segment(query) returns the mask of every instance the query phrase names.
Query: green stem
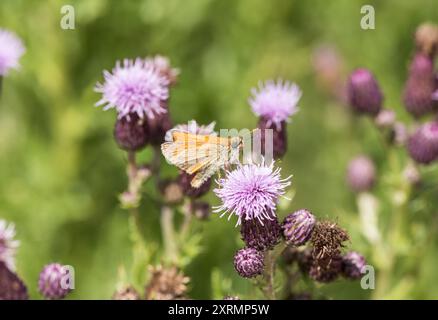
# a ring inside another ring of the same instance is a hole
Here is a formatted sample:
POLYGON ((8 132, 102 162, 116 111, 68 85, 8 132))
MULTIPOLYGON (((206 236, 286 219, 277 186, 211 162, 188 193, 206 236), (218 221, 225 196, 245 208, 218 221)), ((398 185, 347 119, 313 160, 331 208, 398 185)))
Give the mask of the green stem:
POLYGON ((276 262, 278 257, 282 253, 286 246, 284 243, 280 243, 274 250, 265 252, 265 267, 263 275, 264 281, 264 285, 262 290, 266 298, 270 300, 275 300, 276 298, 275 280, 276 262))
POLYGON ((168 260, 173 263, 176 263, 178 258, 177 242, 176 240, 173 221, 174 215, 174 211, 169 207, 164 205, 161 210, 161 224, 162 234, 164 245, 165 255, 168 260))

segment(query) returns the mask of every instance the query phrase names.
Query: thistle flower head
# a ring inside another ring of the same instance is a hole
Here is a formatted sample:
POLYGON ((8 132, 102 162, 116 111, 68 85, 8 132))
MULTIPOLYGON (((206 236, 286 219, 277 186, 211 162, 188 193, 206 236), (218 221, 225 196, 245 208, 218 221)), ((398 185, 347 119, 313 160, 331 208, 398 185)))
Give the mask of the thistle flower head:
POLYGON ((127 117, 130 120, 130 114, 136 113, 140 119, 146 116, 151 119, 160 114, 168 112, 163 106, 169 97, 169 80, 161 74, 154 64, 138 58, 135 60, 124 59, 123 63, 117 62, 115 67, 112 72, 104 71, 105 83, 98 83, 95 88, 96 92, 102 93, 102 98, 97 102, 96 106, 104 105, 104 110, 114 108, 117 110, 119 118, 127 117))
POLYGON ((114 137, 117 143, 120 148, 129 151, 137 151, 142 149, 147 144, 149 139, 147 122, 144 121, 144 119, 139 119, 137 114, 132 114, 130 121, 126 118, 117 119, 114 129, 114 137))
POLYGON ((156 56, 146 58, 144 62, 152 64, 158 71, 161 75, 168 79, 170 85, 176 84, 178 76, 180 72, 179 69, 173 68, 171 67, 169 59, 167 57, 160 55, 154 55, 156 56))
POLYGON ((365 114, 369 114, 373 116, 379 113, 383 101, 383 97, 377 81, 373 75, 368 69, 361 68, 356 70, 350 75, 348 83, 348 96, 350 104, 354 111, 365 114))
POLYGON ((287 243, 294 246, 299 246, 305 244, 310 238, 314 227, 316 222, 314 215, 309 211, 305 209, 302 209, 288 215, 285 219, 281 227, 282 229, 283 235, 287 243))
POLYGON ((66 289, 63 285, 63 278, 67 273, 66 268, 62 265, 58 263, 52 263, 45 266, 40 274, 39 278, 38 287, 41 294, 47 299, 61 299, 65 297, 71 290, 68 286, 66 289))
POLYGON ((433 96, 436 86, 436 80, 434 72, 434 65, 433 58, 422 53, 417 53, 414 57, 411 63, 407 80, 404 88, 403 99, 407 111, 417 118, 432 111, 435 103, 433 96))
POLYGON ((0 262, 3 262, 11 271, 15 271, 15 258, 16 250, 19 245, 19 240, 14 240, 15 234, 15 227, 13 223, 8 223, 4 220, 0 220, 0 262))
POLYGON ((251 278, 256 276, 262 274, 264 267, 264 258, 262 253, 253 248, 244 248, 237 251, 234 257, 234 265, 235 269, 239 275, 245 278, 251 278))
POLYGON ((433 121, 424 124, 415 131, 409 138, 407 144, 407 148, 410 155, 412 159, 421 164, 428 164, 437 159, 438 155, 438 122, 433 121))
POLYGON ((287 126, 285 122, 281 122, 281 124, 277 126, 270 120, 263 117, 259 119, 258 128, 260 131, 260 137, 261 153, 264 157, 269 150, 267 146, 272 143, 272 154, 275 160, 284 156, 287 150, 287 126), (270 132, 264 129, 272 129, 272 136, 269 136, 270 132))
POLYGON ((20 57, 24 54, 25 50, 21 40, 12 32, 8 31, 4 29, 0 29, 0 76, 6 76, 11 69, 18 69, 20 66, 19 61, 20 57))
POLYGON ((366 263, 365 258, 360 254, 356 252, 353 251, 346 254, 342 257, 342 272, 345 277, 351 279, 358 279, 361 277, 362 273, 362 269, 365 267, 366 263))
POLYGON ((266 220, 263 225, 257 220, 243 220, 241 227, 241 235, 242 239, 248 247, 254 248, 260 251, 264 251, 273 249, 273 247, 279 243, 281 235, 281 230, 280 225, 276 217, 271 220, 266 220))
POLYGON ((252 95, 249 100, 249 103, 254 113, 258 116, 262 117, 278 126, 284 121, 288 121, 289 117, 296 113, 298 110, 297 104, 301 97, 302 93, 299 87, 295 84, 288 81, 284 82, 281 79, 276 82, 272 80, 269 80, 264 83, 260 81, 259 86, 259 91, 255 88, 251 89, 252 95))
POLYGON ((315 260, 321 260, 330 259, 341 254, 341 250, 344 246, 345 241, 349 240, 349 236, 347 232, 338 226, 336 223, 328 221, 323 221, 321 222, 317 222, 315 226, 310 240, 312 244, 313 248, 312 255, 315 260))
POLYGON ((232 171, 227 171, 226 176, 218 181, 218 188, 214 189, 215 194, 222 200, 222 205, 215 207, 215 212, 223 212, 221 216, 225 214, 229 213, 229 220, 233 214, 238 217, 237 225, 239 225, 243 219, 248 220, 257 219, 261 224, 266 219, 270 220, 274 219, 277 200, 279 196, 284 195, 286 187, 290 185, 290 177, 281 180, 280 174, 281 168, 274 169, 273 164, 267 166, 263 164, 260 165, 252 164, 243 165, 232 171))
POLYGON ((364 155, 360 155, 351 160, 348 166, 347 173, 347 181, 351 189, 356 192, 360 192, 370 190, 373 186, 375 182, 376 170, 374 164, 370 158, 364 155))

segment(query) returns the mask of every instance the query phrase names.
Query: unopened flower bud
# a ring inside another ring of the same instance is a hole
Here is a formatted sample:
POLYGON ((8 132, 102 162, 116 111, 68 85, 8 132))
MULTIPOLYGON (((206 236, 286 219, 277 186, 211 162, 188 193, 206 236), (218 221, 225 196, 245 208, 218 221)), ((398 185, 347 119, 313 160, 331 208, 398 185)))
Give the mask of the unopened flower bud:
POLYGON ((148 129, 146 123, 144 119, 139 119, 136 114, 132 114, 129 118, 125 117, 120 119, 117 119, 114 130, 114 137, 117 143, 120 148, 129 151, 137 151, 143 148, 148 142, 148 129))
POLYGON ((39 278, 38 287, 41 294, 47 299, 61 299, 65 297, 71 290, 69 287, 65 287, 65 283, 63 283, 63 277, 67 275, 66 268, 58 263, 51 263, 53 264, 46 265, 40 274, 39 278))
POLYGON ((309 211, 305 209, 301 209, 289 215, 285 218, 281 227, 282 228, 283 236, 287 243, 294 246, 299 246, 304 244, 310 239, 316 220, 313 214, 309 211))
POLYGON ((376 172, 374 164, 371 159, 366 156, 359 156, 350 161, 347 171, 347 181, 351 189, 356 192, 361 192, 370 190, 373 186, 375 182, 376 172))
POLYGON ((276 217, 269 220, 267 219, 263 221, 263 225, 259 220, 255 219, 247 220, 242 220, 241 231, 241 235, 242 239, 248 247, 254 248, 261 251, 271 250, 275 245, 279 243, 281 235, 281 228, 276 217))
POLYGON ((410 67, 407 81, 404 89, 403 98, 406 109, 410 113, 415 117, 419 117, 427 113, 431 112, 435 103, 432 96, 436 88, 433 60, 428 56, 418 52, 414 57, 410 67))
POLYGON ((251 278, 256 276, 262 274, 264 267, 264 258, 262 253, 253 248, 245 248, 238 250, 234 257, 234 265, 235 269, 239 275, 245 278, 251 278))
POLYGON ((344 276, 345 277, 351 279, 359 279, 362 275, 363 268, 365 267, 366 263, 365 258, 361 255, 358 253, 353 251, 346 254, 342 257, 342 272, 344 276))
POLYGON ((407 145, 408 151, 412 159, 421 164, 428 164, 437 159, 438 155, 438 122, 430 122, 423 125, 416 130, 413 135, 409 137, 407 145))
POLYGON ((380 128, 389 128, 393 126, 395 122, 396 118, 395 112, 392 110, 386 109, 382 109, 378 114, 374 120, 376 125, 380 128))
POLYGON ((377 81, 370 71, 362 68, 363 69, 358 69, 351 74, 348 83, 348 96, 350 104, 354 111, 365 114, 369 114, 373 116, 377 115, 382 107, 383 97, 377 81))
POLYGON ((265 150, 266 146, 270 144, 272 145, 273 156, 275 160, 276 159, 283 157, 287 150, 287 125, 285 121, 282 121, 280 124, 276 125, 270 120, 262 117, 259 121, 258 128, 260 129, 261 141, 261 151, 262 155, 266 154, 267 150, 265 150), (268 134, 266 130, 271 130, 273 134, 268 134), (272 139, 271 141, 267 141, 267 139, 272 139))

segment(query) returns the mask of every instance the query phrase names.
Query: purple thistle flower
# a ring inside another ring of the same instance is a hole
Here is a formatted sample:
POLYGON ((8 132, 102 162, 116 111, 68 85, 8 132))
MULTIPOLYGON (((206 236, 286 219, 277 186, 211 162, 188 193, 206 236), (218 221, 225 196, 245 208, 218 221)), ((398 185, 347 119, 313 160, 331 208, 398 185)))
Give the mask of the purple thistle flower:
POLYGON ((251 278, 256 276, 262 274, 264 267, 264 258, 262 253, 253 248, 244 248, 237 251, 234 257, 234 265, 235 269, 240 276, 247 278, 251 278))
POLYGON ((283 232, 283 235, 287 243, 294 246, 300 246, 306 243, 310 238, 314 227, 316 222, 314 215, 309 211, 305 209, 302 209, 288 215, 285 219, 281 227, 283 232))
POLYGON ((279 243, 281 235, 281 229, 276 216, 271 220, 266 220, 263 225, 257 220, 242 220, 241 230, 240 230, 242 239, 248 247, 254 248, 260 251, 264 251, 273 249, 273 247, 279 243))
POLYGON ((18 69, 20 66, 19 61, 20 57, 25 53, 25 49, 21 40, 14 33, 4 29, 0 29, 0 77, 6 76, 11 69, 18 69))
POLYGON ((14 240, 15 234, 15 227, 13 223, 8 223, 4 220, 0 220, 0 261, 4 263, 11 271, 15 271, 15 257, 16 251, 19 245, 19 240, 14 240))
POLYGON ((430 122, 424 124, 414 132, 414 134, 409 137, 407 144, 407 148, 410 155, 412 159, 419 163, 424 164, 428 164, 433 161, 438 157, 438 122, 430 122))
POLYGON ((272 123, 276 125, 278 129, 283 121, 288 121, 289 117, 296 113, 298 110, 297 104, 302 95, 300 88, 295 84, 288 81, 284 82, 281 79, 276 82, 272 80, 269 80, 264 83, 259 81, 259 91, 255 88, 251 89, 252 96, 249 100, 249 103, 253 111, 257 116, 262 117, 269 121, 268 126, 272 123))
POLYGON ((152 57, 147 57, 145 60, 146 63, 150 63, 154 65, 154 66, 158 71, 161 75, 168 79, 169 83, 169 85, 174 85, 177 81, 178 76, 180 72, 179 69, 173 68, 171 67, 169 59, 167 57, 159 55, 156 55, 152 57))
POLYGON ((350 104, 355 112, 369 114, 374 116, 378 114, 381 108, 383 100, 383 96, 381 92, 377 81, 373 75, 368 69, 361 68, 354 71, 350 76, 348 83, 348 96, 350 104))
POLYGON ((347 171, 347 181, 351 189, 356 192, 361 192, 370 190, 373 186, 375 182, 376 174, 376 170, 374 164, 370 158, 364 155, 360 155, 350 161, 347 171))
POLYGON ((270 166, 250 164, 243 165, 232 171, 227 171, 225 177, 217 181, 219 187, 213 190, 217 196, 221 199, 222 205, 216 207, 214 212, 222 212, 221 217, 229 212, 229 220, 234 213, 238 218, 236 225, 240 225, 242 219, 249 220, 256 219, 262 224, 265 219, 270 220, 274 219, 277 200, 279 196, 283 196, 285 192, 284 189, 291 184, 290 180, 290 176, 281 180, 280 173, 281 169, 277 167, 274 171, 273 162, 270 166))
POLYGON ((403 98, 405 106, 408 112, 410 112, 413 116, 418 117, 432 111, 434 105, 433 94, 436 88, 436 81, 434 71, 433 59, 425 54, 417 53, 414 57, 410 66, 409 75, 404 89, 403 98))
POLYGON ((138 58, 135 60, 124 59, 123 64, 118 61, 112 72, 104 71, 105 83, 98 83, 95 88, 96 92, 102 93, 102 99, 97 102, 95 106, 104 105, 104 110, 116 108, 119 118, 127 117, 128 121, 130 118, 130 114, 136 113, 140 119, 146 116, 151 119, 168 111, 162 106, 169 99, 169 80, 160 73, 153 63, 138 58))
POLYGON ((353 251, 346 254, 342 257, 342 272, 345 277, 351 279, 358 279, 361 277, 362 273, 362 269, 365 267, 366 263, 365 259, 362 255, 358 253, 353 251))
POLYGON ((61 299, 65 297, 71 290, 70 288, 63 288, 62 278, 67 274, 65 267, 58 263, 52 263, 45 266, 40 274, 39 278, 38 287, 41 294, 47 299, 61 299))

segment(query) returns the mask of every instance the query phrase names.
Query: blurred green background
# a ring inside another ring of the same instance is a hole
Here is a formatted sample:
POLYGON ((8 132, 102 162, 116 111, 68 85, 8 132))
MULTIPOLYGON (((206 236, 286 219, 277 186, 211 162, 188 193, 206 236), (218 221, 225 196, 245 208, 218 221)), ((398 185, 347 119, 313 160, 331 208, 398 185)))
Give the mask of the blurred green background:
MULTIPOLYGON (((294 200, 281 214, 303 207, 310 208, 319 218, 334 217, 352 234, 351 247, 370 255, 372 249, 364 241, 359 231, 355 200, 345 185, 345 166, 353 155, 364 152, 379 160, 383 151, 378 134, 367 119, 352 120, 348 113, 316 85, 311 56, 315 48, 325 43, 335 46, 344 58, 347 71, 360 66, 372 69, 384 90, 386 106, 393 108, 401 119, 408 119, 400 100, 408 62, 413 50, 412 33, 421 22, 438 20, 435 0, 337 1, 310 0, 306 1, 226 0, 151 0, 137 1, 91 0, 49 1, 1 0, 0 5, 0 27, 15 31, 24 41, 27 51, 21 61, 23 68, 4 79, 0 108, 0 218, 15 222, 20 246, 17 258, 17 270, 29 287, 32 298, 40 298, 36 291, 38 274, 46 263, 56 261, 75 266, 76 288, 70 298, 81 299, 109 299, 118 281, 117 270, 122 265, 129 267, 132 257, 126 212, 118 206, 117 196, 126 186, 126 154, 116 147, 112 134, 115 112, 92 107, 100 96, 92 90, 96 82, 102 80, 102 71, 113 67, 117 59, 160 54, 170 57, 172 65, 181 69, 179 84, 171 92, 170 112, 175 124, 195 118, 200 124, 216 121, 218 128, 253 128, 257 122, 247 103, 250 90, 260 80, 280 77, 296 82, 303 90, 299 112, 288 127, 289 151, 281 163, 284 175, 293 174, 294 200), (360 29, 360 7, 371 3, 376 9, 376 30, 360 29), (60 29, 61 6, 65 4, 74 5, 76 17, 76 30, 60 29)), ((235 274, 232 264, 233 253, 242 245, 233 223, 214 215, 206 222, 198 223, 203 236, 201 253, 185 270, 191 278, 191 297, 212 299, 215 295, 210 279, 214 267, 232 281, 232 293, 250 293, 252 286, 235 274)), ((438 263, 437 241, 431 241, 417 274, 413 275, 414 285, 395 296, 402 298, 438 298, 438 274, 435 267, 438 263)), ((370 298, 372 292, 360 289, 359 282, 340 281, 319 288, 331 298, 370 298)), ((160 243, 159 211, 145 199, 141 209, 147 244, 160 243)), ((147 149, 140 157, 146 161, 151 154, 147 149)), ((217 204, 217 199, 209 195, 212 203, 217 204)), ((385 163, 377 163, 380 170, 385 163)))

